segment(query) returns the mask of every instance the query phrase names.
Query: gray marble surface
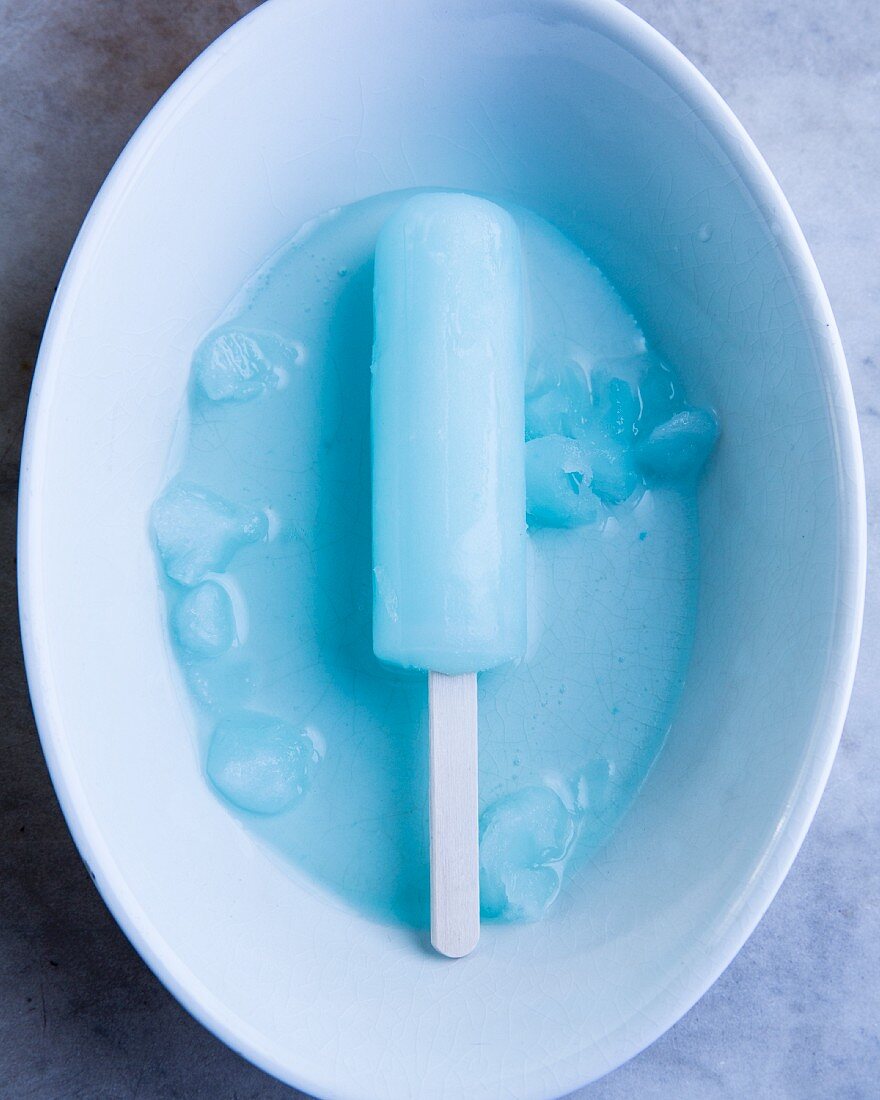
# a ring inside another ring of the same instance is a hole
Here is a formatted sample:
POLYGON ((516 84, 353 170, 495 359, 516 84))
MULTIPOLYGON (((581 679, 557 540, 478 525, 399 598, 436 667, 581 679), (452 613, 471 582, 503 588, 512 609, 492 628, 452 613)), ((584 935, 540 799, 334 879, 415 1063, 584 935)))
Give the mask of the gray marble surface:
MULTIPOLYGON (((30 712, 17 631, 13 560, 18 460, 23 416, 41 329, 66 255, 92 198, 127 137, 163 89, 201 48, 253 3, 234 0, 0 0, 0 529, 5 563, 0 573, 0 830, 0 1095, 41 1100, 216 1097, 261 1100, 297 1096, 237 1057, 191 1019, 147 970, 107 913, 72 845, 48 780, 30 712)), ((880 664, 880 592, 871 576, 860 670, 842 746, 816 821, 792 872, 756 933, 721 979, 688 1015, 648 1051, 578 1096, 591 1100, 690 1100, 750 1096, 799 1100, 880 1096, 880 748, 876 686, 880 664)), ((880 16, 873 0, 636 0, 631 5, 682 49, 728 99, 778 175, 812 246, 843 333, 861 419, 868 482, 871 561, 880 547, 875 497, 880 477, 880 16)))

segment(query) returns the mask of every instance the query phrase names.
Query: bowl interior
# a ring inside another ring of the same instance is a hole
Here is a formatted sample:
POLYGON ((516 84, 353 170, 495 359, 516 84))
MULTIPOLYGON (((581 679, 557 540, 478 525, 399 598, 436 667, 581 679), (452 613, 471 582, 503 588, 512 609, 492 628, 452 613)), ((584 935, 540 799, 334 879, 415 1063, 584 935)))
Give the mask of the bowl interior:
POLYGON ((268 4, 228 34, 181 79, 142 128, 101 194, 71 261, 47 332, 28 433, 23 533, 23 613, 32 689, 53 775, 81 848, 109 902, 140 950, 182 1000, 219 1034, 270 1071, 323 1096, 446 1096, 558 1096, 634 1054, 687 1009, 732 957, 778 887, 811 817, 832 757, 847 696, 860 607, 859 463, 849 394, 832 319, 790 213, 735 123, 689 66, 634 17, 610 3, 400 1, 375 7, 335 1, 319 5, 268 4), (416 185, 458 187, 510 196, 565 228, 603 266, 694 399, 719 409, 723 438, 701 490, 702 577, 695 653, 674 728, 641 796, 608 847, 578 872, 554 916, 541 926, 487 929, 477 955, 452 965, 421 951, 407 931, 370 924, 266 856, 208 791, 187 725, 191 722, 169 655, 147 524, 148 509, 170 470, 192 349, 244 280, 278 243, 314 214, 377 192, 416 185))

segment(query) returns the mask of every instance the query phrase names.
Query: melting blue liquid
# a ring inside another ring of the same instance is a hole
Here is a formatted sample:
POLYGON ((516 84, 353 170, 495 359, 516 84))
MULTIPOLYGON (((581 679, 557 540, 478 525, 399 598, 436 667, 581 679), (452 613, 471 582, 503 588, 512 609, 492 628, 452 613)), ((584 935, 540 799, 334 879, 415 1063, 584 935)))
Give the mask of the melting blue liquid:
MULTIPOLYGON (((330 890, 374 918, 424 926, 428 916, 427 779, 427 697, 425 676, 382 667, 372 654, 369 397, 372 332, 372 255, 379 228, 408 193, 393 193, 336 210, 307 225, 254 276, 194 354, 186 448, 179 469, 153 510, 153 526, 168 606, 170 633, 197 715, 207 779, 255 836, 330 890)), ((533 920, 543 916, 565 884, 565 869, 603 844, 632 801, 662 745, 681 689, 693 633, 698 562, 694 484, 718 432, 711 412, 689 408, 675 375, 650 352, 635 321, 600 272, 557 230, 523 209, 510 208, 520 225, 527 271, 529 370, 525 395, 530 538, 529 651, 524 661, 480 676, 481 902, 486 919, 533 920)))

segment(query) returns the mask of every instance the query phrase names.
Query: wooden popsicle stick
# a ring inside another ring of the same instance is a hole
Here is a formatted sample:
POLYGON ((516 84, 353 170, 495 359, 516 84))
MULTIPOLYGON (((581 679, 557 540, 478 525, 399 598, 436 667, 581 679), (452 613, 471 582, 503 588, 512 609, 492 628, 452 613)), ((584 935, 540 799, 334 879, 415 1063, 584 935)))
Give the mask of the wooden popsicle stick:
POLYGON ((480 932, 478 804, 477 687, 476 674, 447 675, 430 671, 428 675, 429 699, 429 803, 431 943, 437 951, 454 959, 468 954, 476 947, 480 932))

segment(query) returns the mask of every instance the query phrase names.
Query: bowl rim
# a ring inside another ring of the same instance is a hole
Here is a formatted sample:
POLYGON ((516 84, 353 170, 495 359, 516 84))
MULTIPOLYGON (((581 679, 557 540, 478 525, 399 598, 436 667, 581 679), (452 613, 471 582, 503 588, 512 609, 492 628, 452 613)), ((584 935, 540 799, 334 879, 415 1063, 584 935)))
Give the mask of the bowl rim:
MULTIPOLYGON (((364 1100, 355 1080, 330 1066, 320 1082, 302 1075, 271 1052, 256 1029, 242 1028, 161 937, 118 870, 91 813, 66 746, 63 716, 55 696, 47 645, 50 614, 42 593, 41 521, 47 415, 77 291, 108 220, 178 108, 248 29, 284 0, 267 0, 224 31, 172 83, 130 137, 92 203, 65 265, 46 324, 34 373, 23 439, 18 508, 18 588, 23 651, 33 711, 52 782, 73 839, 105 903, 140 956, 185 1009, 228 1046, 283 1082, 320 1097, 364 1100)), ((667 79, 685 99, 702 107, 702 118, 761 207, 772 209, 791 269, 810 291, 804 308, 817 326, 827 328, 828 344, 818 355, 823 373, 834 382, 835 403, 829 402, 842 478, 840 597, 826 678, 824 735, 817 746, 818 764, 813 780, 800 786, 777 840, 785 837, 785 850, 750 884, 751 900, 745 919, 727 928, 710 968, 680 984, 661 1022, 639 1020, 626 1052, 606 1072, 635 1057, 687 1013, 727 967, 754 930, 784 880, 811 824, 834 760, 851 695, 862 627, 867 563, 867 528, 864 471, 854 398, 841 341, 822 280, 801 229, 772 171, 726 102, 699 70, 662 34, 616 0, 554 0, 580 17, 588 17, 601 31, 667 79)), ((572 1076, 569 1059, 565 1065, 543 1067, 543 1085, 570 1091, 587 1083, 572 1076)), ((537 1090, 527 1096, 549 1098, 551 1093, 537 1090)), ((536 9, 549 0, 531 0, 536 9)))

